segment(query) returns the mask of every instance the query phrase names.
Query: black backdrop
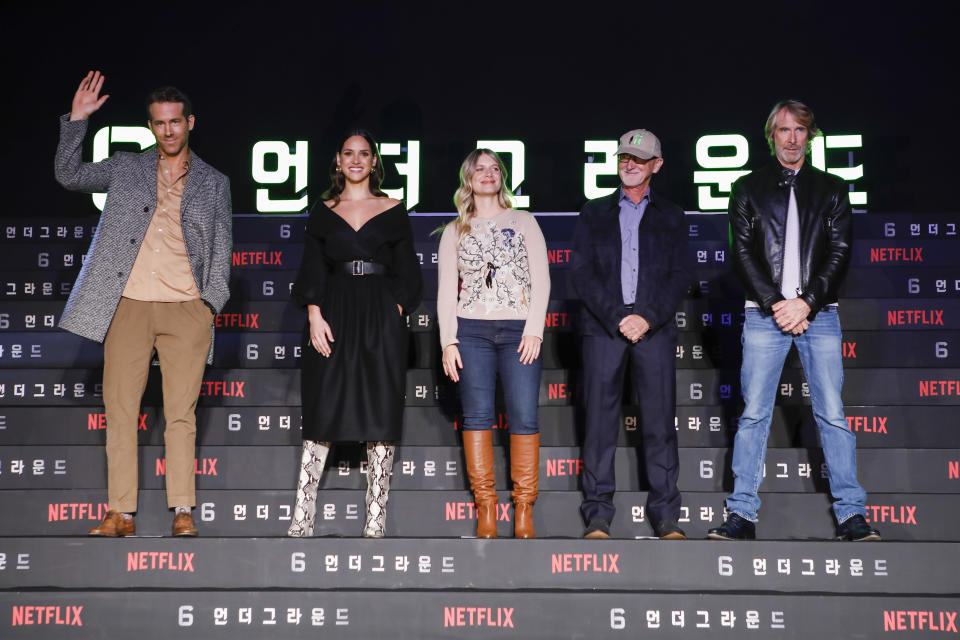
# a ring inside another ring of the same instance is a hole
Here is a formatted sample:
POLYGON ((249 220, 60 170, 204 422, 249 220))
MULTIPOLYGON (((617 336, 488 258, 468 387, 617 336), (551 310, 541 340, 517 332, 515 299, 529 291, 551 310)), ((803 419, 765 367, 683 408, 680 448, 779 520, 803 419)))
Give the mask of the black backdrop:
POLYGON ((50 2, 1 10, 0 29, 3 68, 2 135, 3 216, 88 214, 96 211, 88 199, 62 192, 51 178, 58 115, 68 111, 73 91, 87 69, 103 69, 110 100, 94 117, 93 127, 144 123, 143 96, 158 85, 175 84, 192 96, 198 121, 191 143, 200 155, 232 178, 235 213, 254 213, 254 183, 250 175, 250 151, 257 139, 310 140, 310 200, 322 190, 336 132, 361 123, 385 141, 422 140, 420 211, 449 211, 460 160, 479 138, 522 139, 527 145, 525 192, 531 194, 533 211, 573 211, 582 204, 583 139, 611 138, 640 125, 661 136, 666 162, 658 186, 687 209, 696 209, 694 142, 707 133, 742 133, 751 141, 750 167, 766 160, 762 124, 770 105, 779 98, 793 96, 810 103, 827 133, 863 133, 864 148, 856 152, 866 171, 857 188, 868 191, 870 211, 944 211, 953 209, 953 88, 957 58, 945 9, 885 8, 880 3, 768 2, 758 4, 605 2, 595 0, 569 9, 558 3, 451 2, 444 3, 368 2, 287 6, 279 2, 211 6, 182 3, 65 6, 50 2))

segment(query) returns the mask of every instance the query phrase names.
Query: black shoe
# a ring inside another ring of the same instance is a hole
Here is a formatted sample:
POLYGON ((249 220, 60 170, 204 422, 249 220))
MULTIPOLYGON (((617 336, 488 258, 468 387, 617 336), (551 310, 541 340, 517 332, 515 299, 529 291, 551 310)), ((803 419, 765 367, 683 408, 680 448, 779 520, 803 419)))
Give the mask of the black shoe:
POLYGON ((663 540, 686 540, 685 532, 680 528, 676 520, 668 519, 653 524, 654 531, 659 538, 663 540))
POLYGON ((846 541, 879 541, 882 539, 879 533, 876 529, 871 528, 862 515, 857 514, 852 516, 839 525, 838 530, 838 539, 846 541))
POLYGON ((717 540, 752 540, 756 538, 755 528, 755 524, 735 513, 731 512, 725 522, 720 526, 709 530, 707 538, 717 540))
POLYGON ((610 528, 609 523, 601 518, 592 518, 589 522, 584 537, 586 539, 610 539, 610 528))

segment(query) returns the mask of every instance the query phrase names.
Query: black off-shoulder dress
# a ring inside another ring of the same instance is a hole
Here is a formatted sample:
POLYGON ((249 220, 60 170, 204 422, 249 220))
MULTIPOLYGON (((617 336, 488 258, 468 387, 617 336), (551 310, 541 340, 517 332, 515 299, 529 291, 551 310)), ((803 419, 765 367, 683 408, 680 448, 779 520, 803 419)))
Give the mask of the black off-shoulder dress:
POLYGON ((302 434, 304 439, 319 441, 398 441, 401 435, 408 353, 407 315, 420 303, 422 284, 419 260, 415 252, 410 221, 401 203, 370 219, 358 232, 323 203, 316 203, 307 222, 303 260, 292 291, 292 300, 302 306, 317 304, 333 333, 332 352, 329 358, 322 357, 309 342, 309 321, 303 331, 301 360, 302 434), (356 259, 383 264, 388 272, 383 275, 352 276, 339 271, 338 264, 356 259))

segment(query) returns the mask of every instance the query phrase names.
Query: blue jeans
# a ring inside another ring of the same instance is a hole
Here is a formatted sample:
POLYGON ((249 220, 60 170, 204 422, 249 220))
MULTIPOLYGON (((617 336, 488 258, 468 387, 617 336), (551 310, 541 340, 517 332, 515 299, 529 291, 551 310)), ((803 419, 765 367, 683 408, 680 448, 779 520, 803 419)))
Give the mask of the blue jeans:
POLYGON ((518 349, 525 324, 524 320, 477 320, 458 317, 458 346, 463 364, 458 385, 463 413, 463 430, 490 430, 496 422, 496 378, 499 373, 503 389, 509 433, 519 435, 538 434, 537 412, 541 372, 542 356, 527 366, 520 363, 518 349))
POLYGON ((792 343, 796 344, 809 388, 816 422, 827 467, 835 517, 840 524, 855 514, 865 515, 866 493, 857 481, 856 454, 856 440, 845 419, 841 397, 843 378, 840 323, 836 308, 826 307, 819 312, 807 330, 799 336, 783 333, 772 316, 766 316, 757 308, 745 308, 745 321, 742 338, 743 360, 741 371, 741 388, 745 403, 735 437, 732 464, 734 476, 734 491, 725 499, 728 510, 755 522, 761 502, 757 492, 762 480, 771 418, 784 361, 792 343))

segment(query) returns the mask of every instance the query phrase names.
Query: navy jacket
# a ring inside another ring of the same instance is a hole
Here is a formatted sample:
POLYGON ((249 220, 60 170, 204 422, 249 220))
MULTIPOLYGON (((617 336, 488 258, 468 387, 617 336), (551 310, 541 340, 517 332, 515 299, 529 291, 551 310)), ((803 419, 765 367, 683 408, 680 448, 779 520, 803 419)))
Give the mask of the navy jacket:
MULTIPOLYGON (((607 335, 614 337, 619 336, 619 322, 626 316, 621 285, 621 258, 622 244, 619 221, 619 189, 612 194, 586 202, 580 212, 574 236, 571 277, 574 291, 581 302, 581 328, 583 335, 594 336, 607 335)), ((650 192, 650 201, 639 226, 639 267, 636 299, 633 312, 642 316, 650 323, 652 333, 663 328, 673 329, 675 313, 688 287, 691 275, 688 262, 687 239, 688 232, 683 209, 655 192, 650 192)))

